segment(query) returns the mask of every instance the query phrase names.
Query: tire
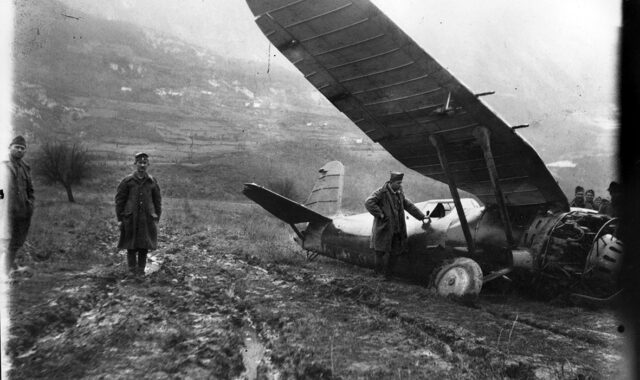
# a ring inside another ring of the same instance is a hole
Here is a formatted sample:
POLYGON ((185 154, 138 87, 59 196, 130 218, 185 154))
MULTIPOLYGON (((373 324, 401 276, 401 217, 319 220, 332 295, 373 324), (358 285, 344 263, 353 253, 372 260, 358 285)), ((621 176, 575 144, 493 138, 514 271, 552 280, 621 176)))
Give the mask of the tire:
POLYGON ((481 290, 483 282, 483 275, 480 266, 472 259, 464 257, 460 257, 445 262, 433 271, 431 283, 431 288, 435 290, 439 295, 458 298, 477 297, 481 290))

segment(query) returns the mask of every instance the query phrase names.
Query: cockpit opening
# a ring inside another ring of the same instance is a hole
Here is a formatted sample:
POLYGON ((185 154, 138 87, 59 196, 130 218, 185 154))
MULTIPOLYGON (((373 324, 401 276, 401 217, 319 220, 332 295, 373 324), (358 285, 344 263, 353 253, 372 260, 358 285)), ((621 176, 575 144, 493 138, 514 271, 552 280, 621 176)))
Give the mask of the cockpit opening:
MULTIPOLYGON (((430 200, 426 202, 423 211, 426 215, 432 218, 441 218, 447 215, 452 212, 455 208, 455 204, 453 199, 440 199, 436 200, 430 200)), ((477 208, 482 207, 477 201, 471 198, 462 198, 461 202, 463 209, 477 208)))

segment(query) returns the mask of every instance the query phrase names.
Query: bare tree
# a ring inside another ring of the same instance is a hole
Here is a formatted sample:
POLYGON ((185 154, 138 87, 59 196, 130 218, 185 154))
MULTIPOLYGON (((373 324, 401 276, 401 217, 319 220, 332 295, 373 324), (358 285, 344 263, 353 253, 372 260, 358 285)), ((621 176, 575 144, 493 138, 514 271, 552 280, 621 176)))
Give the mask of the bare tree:
POLYGON ((66 190, 69 202, 75 202, 71 186, 78 184, 90 175, 91 156, 86 149, 80 143, 57 142, 43 144, 40 150, 36 156, 34 164, 37 173, 44 177, 47 182, 52 183, 60 183, 66 190))

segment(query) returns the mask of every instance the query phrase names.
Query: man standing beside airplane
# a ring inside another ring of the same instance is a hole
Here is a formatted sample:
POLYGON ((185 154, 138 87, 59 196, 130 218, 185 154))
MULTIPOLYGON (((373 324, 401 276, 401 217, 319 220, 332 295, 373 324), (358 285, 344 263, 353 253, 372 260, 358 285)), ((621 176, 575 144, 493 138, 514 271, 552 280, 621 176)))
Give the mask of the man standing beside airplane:
POLYGON ((375 270, 379 275, 384 271, 385 278, 390 279, 397 257, 407 251, 408 242, 404 210, 416 218, 424 221, 426 217, 411 201, 405 198, 402 189, 403 172, 391 172, 390 180, 368 197, 365 202, 365 207, 374 217, 370 246, 376 252, 375 263, 375 270), (386 266, 382 265, 386 253, 387 257, 386 266))
POLYGON ((157 226, 161 213, 161 194, 157 180, 147 173, 147 168, 149 164, 149 154, 141 152, 134 155, 135 171, 123 179, 118 186, 115 201, 116 216, 120 224, 120 238, 118 244, 118 249, 126 249, 128 266, 131 275, 144 275, 148 251, 157 249, 157 226))
POLYGON ((22 247, 26 240, 32 217, 34 208, 34 190, 31 175, 30 166, 23 161, 24 156, 27 148, 25 138, 20 135, 14 138, 10 144, 9 148, 10 152, 9 159, 5 163, 9 182, 8 197, 10 203, 9 208, 9 219, 11 231, 10 240, 8 246, 8 259, 7 264, 13 270, 18 269, 17 265, 15 261, 18 250, 22 247))

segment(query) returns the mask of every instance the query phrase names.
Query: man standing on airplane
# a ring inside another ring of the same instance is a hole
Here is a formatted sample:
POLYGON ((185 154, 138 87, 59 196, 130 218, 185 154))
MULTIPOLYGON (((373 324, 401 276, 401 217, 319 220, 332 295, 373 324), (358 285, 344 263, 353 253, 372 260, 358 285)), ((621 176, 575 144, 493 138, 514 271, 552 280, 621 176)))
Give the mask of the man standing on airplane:
POLYGON ((397 172, 391 172, 390 180, 368 197, 365 202, 365 207, 374 217, 370 246, 375 252, 375 270, 379 275, 384 271, 385 278, 390 278, 398 256, 406 252, 408 247, 408 240, 405 219, 405 210, 417 219, 425 221, 426 217, 411 201, 405 198, 402 188, 403 173, 397 172), (383 265, 383 259, 387 254, 386 266, 383 265))

